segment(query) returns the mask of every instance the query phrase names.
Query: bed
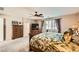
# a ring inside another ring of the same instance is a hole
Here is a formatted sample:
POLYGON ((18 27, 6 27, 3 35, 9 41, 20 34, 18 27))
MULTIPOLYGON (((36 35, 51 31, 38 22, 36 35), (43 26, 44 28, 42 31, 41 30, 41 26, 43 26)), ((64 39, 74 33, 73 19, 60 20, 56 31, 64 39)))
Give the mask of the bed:
POLYGON ((43 33, 36 35, 32 37, 30 43, 30 47, 31 51, 38 52, 66 52, 79 51, 79 47, 77 50, 75 50, 69 47, 68 46, 67 44, 63 43, 62 42, 63 38, 62 40, 63 34, 61 33, 56 33, 52 32, 54 33, 50 32, 47 32, 43 33))

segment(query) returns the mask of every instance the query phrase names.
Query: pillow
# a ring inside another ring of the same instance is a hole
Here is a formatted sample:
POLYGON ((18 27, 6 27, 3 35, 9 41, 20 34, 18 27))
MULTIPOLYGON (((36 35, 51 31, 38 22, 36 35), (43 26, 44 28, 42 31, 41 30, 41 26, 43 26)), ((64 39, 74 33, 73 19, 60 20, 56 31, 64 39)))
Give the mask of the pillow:
POLYGON ((79 45, 79 37, 78 36, 74 36, 73 39, 74 39, 73 42, 79 45))

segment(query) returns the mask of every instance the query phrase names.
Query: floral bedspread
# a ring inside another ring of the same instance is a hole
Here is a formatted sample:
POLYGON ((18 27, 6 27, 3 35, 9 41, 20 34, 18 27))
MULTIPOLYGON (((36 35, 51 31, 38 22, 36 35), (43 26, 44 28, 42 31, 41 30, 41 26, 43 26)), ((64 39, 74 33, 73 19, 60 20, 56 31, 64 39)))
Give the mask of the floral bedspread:
MULTIPOLYGON (((61 41, 62 35, 63 34, 58 33, 60 34, 52 33, 41 33, 43 34, 39 34, 33 37, 32 38, 30 44, 31 46, 39 49, 42 51, 47 52, 66 52, 79 51, 79 47, 78 49, 77 46, 73 44, 71 43, 73 45, 72 49, 70 46, 69 48, 69 44, 67 44, 61 41), (54 37, 55 35, 59 36, 59 38, 54 37), (75 46, 77 47, 75 49, 74 45, 75 46)), ((38 52, 39 52, 39 51, 38 50, 38 52)))

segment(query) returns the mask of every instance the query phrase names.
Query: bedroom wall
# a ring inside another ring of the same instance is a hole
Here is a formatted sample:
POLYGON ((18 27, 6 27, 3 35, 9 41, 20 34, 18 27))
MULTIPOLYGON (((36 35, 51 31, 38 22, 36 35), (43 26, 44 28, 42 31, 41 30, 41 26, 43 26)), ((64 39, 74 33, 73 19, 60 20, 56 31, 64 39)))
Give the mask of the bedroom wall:
POLYGON ((23 18, 24 24, 24 28, 23 32, 24 30, 23 34, 24 32, 24 37, 29 36, 30 28, 30 20, 29 22, 28 18, 23 18))
POLYGON ((6 19, 6 40, 11 40, 12 38, 12 33, 13 35, 12 30, 12 21, 18 21, 22 22, 22 18, 20 17, 14 17, 9 16, 5 17, 6 19))
POLYGON ((77 14, 72 14, 68 15, 60 16, 61 20, 61 32, 63 32, 67 30, 69 28, 70 28, 79 21, 79 13, 75 13, 77 14))
MULTIPOLYGON (((23 21, 24 23, 23 25, 24 25, 24 28, 23 29, 24 29, 23 34, 24 37, 29 36, 29 22, 28 22, 28 18, 27 17, 29 17, 29 14, 31 14, 32 11, 27 8, 27 9, 23 9, 18 7, 17 8, 11 8, 12 7, 8 8, 6 7, 6 8, 4 8, 4 11, 1 11, 0 13, 2 13, 3 15, 2 18, 5 18, 6 19, 6 40, 12 40, 12 22, 13 20, 17 20, 17 21, 23 21)), ((3 41, 3 38, 0 38, 0 42, 2 40, 3 41)), ((0 26, 1 26, 2 21, 0 24, 0 26)), ((0 37, 3 37, 0 35, 0 37)), ((1 32, 2 35, 2 32, 1 32)), ((0 27, 1 28, 1 27, 0 27)), ((2 29, 1 29, 2 30, 2 29)))
MULTIPOLYGON (((53 19, 51 20, 61 18, 61 24, 60 22, 61 26, 61 31, 62 33, 67 30, 69 30, 67 29, 73 27, 73 25, 77 24, 79 21, 79 13, 75 13, 75 14, 64 15, 56 17, 50 17, 53 19)), ((48 20, 49 20, 49 19, 48 18, 48 20)))
POLYGON ((7 20, 6 23, 6 40, 11 40, 12 38, 12 33, 13 35, 12 30, 12 21, 16 20, 17 21, 23 22, 23 37, 29 36, 29 23, 27 18, 25 19, 21 17, 7 17, 6 20, 7 20))

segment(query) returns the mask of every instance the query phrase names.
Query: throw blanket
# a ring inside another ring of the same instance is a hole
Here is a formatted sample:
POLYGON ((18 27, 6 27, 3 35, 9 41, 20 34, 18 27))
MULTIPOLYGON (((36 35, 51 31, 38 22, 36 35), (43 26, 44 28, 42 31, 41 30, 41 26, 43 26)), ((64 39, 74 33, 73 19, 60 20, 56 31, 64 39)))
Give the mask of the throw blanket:
POLYGON ((71 42, 69 44, 65 44, 67 43, 61 41, 62 39, 62 34, 60 33, 56 34, 58 33, 43 33, 39 34, 33 37, 32 38, 30 43, 31 47, 34 47, 41 50, 41 51, 48 52, 69 52, 76 51, 74 52, 79 51, 79 46, 71 42), (57 36, 57 38, 55 37, 53 36, 57 36))

